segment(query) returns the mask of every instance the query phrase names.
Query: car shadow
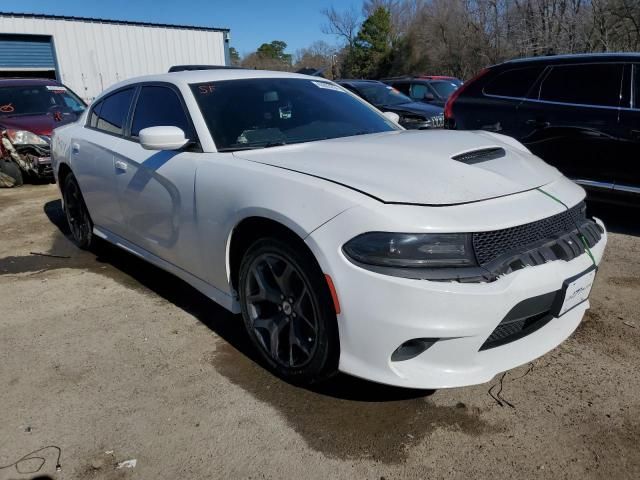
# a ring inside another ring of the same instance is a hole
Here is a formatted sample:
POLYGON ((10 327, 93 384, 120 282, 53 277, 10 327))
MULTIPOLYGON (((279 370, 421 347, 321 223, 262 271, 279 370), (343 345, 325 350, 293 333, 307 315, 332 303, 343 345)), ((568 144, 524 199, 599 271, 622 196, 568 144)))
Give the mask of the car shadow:
MULTIPOLYGON (((90 252, 81 251, 72 243, 69 228, 59 199, 45 204, 44 211, 50 222, 55 226, 62 237, 55 241, 51 253, 71 256, 73 261, 66 264, 108 275, 131 288, 145 288, 192 315, 227 342, 236 351, 247 358, 261 370, 266 369, 246 334, 241 318, 229 312, 179 278, 107 242, 98 240, 90 252), (115 271, 104 269, 104 265, 112 267, 115 271)), ((410 389, 386 386, 340 373, 334 377, 317 385, 304 388, 309 392, 338 399, 365 402, 386 402, 422 398, 434 394, 433 390, 410 389)))

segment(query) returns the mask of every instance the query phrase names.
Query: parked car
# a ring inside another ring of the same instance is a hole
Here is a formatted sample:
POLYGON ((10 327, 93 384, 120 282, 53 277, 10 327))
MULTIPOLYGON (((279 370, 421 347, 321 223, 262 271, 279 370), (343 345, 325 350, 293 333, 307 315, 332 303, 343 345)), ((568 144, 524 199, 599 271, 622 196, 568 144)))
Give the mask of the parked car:
POLYGON ((473 80, 467 83, 452 96, 445 110, 448 127, 463 130, 483 129, 508 135, 520 141, 535 154, 558 168, 566 175, 589 190, 591 198, 636 205, 640 205, 640 67, 640 54, 601 54, 553 56, 516 60, 491 67, 483 71, 473 80))
POLYGON ((420 76, 418 77, 400 77, 385 79, 381 80, 385 83, 395 88, 416 102, 423 102, 437 106, 444 107, 450 95, 458 89, 462 82, 454 77, 436 76, 420 76))
POLYGON ((0 79, 0 186, 10 186, 21 185, 25 177, 38 180, 53 181, 50 157, 49 141, 52 130, 56 127, 75 121, 87 106, 80 98, 63 85, 53 80, 45 79, 17 79, 0 79))
POLYGON ((413 129, 441 128, 444 124, 443 108, 437 106, 416 102, 392 87, 381 82, 373 80, 339 80, 338 83, 383 111, 396 113, 400 117, 399 122, 404 128, 413 129))
POLYGON ((588 306, 588 295, 608 237, 603 223, 586 217, 583 190, 509 137, 486 132, 410 131, 402 129, 369 104, 331 81, 291 73, 244 70, 182 71, 119 82, 97 98, 79 122, 56 129, 52 140, 53 163, 70 229, 78 246, 89 248, 96 237, 104 239, 178 276, 232 312, 241 313, 248 335, 264 362, 287 381, 314 382, 340 371, 385 384, 421 388, 451 387, 488 381, 499 372, 526 363, 555 347, 575 330, 588 306))
POLYGON ((459 87, 463 84, 462 80, 458 78, 453 76, 439 75, 432 75, 422 74, 415 77, 424 79, 433 80, 444 80, 449 81, 455 84, 459 87))

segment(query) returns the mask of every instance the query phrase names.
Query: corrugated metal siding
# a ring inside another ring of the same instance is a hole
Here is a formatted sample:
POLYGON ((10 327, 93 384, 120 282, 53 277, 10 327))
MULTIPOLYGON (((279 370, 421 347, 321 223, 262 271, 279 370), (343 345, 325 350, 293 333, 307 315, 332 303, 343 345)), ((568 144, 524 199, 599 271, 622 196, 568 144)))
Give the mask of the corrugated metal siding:
POLYGON ((4 35, 0 33, 0 68, 55 68, 55 61, 50 37, 19 35, 4 35))
POLYGON ((135 76, 167 72, 170 66, 177 64, 202 64, 225 65, 224 32, 174 28, 162 26, 146 26, 60 19, 26 17, 18 15, 0 14, 0 33, 49 35, 53 37, 53 43, 58 64, 59 79, 87 101, 91 101, 96 95, 116 82, 135 76))

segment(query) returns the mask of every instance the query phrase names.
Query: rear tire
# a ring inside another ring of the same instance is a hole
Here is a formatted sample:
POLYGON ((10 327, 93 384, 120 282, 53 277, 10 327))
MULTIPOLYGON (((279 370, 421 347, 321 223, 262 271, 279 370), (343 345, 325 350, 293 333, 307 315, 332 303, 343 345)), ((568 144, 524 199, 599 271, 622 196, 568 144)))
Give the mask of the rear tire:
POLYGON ((23 176, 21 170, 17 164, 10 160, 4 159, 0 159, 0 186, 9 187, 23 186, 23 176))
POLYGON ((245 327, 251 340, 261 357, 271 370, 287 381, 299 384, 310 384, 326 379, 338 372, 339 344, 336 316, 331 295, 322 272, 310 252, 274 237, 257 240, 247 251, 241 262, 239 280, 240 300, 245 327))
POLYGON ((74 175, 70 173, 64 178, 62 191, 64 202, 64 210, 74 242, 82 249, 89 249, 93 241, 93 224, 89 213, 81 193, 79 185, 74 175))

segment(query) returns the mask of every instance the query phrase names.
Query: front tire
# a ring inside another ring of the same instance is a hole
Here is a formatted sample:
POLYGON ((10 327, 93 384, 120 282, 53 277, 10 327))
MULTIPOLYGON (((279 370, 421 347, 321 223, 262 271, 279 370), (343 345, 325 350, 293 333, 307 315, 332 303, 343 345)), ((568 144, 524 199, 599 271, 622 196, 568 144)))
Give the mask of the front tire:
POLYGON ((307 251, 276 238, 266 238, 256 241, 248 250, 241 261, 239 281, 240 300, 245 327, 252 342, 265 362, 277 375, 292 383, 307 384, 317 382, 330 377, 337 372, 339 349, 336 316, 329 290, 321 271, 312 255, 307 251))
POLYGON ((10 160, 4 159, 0 159, 0 186, 9 187, 15 187, 23 185, 23 176, 21 170, 17 164, 10 160))
POLYGON ((73 174, 71 172, 64 178, 62 191, 64 202, 64 210, 74 242, 82 249, 89 249, 92 244, 93 238, 93 224, 89 213, 83 198, 78 182, 73 174))

